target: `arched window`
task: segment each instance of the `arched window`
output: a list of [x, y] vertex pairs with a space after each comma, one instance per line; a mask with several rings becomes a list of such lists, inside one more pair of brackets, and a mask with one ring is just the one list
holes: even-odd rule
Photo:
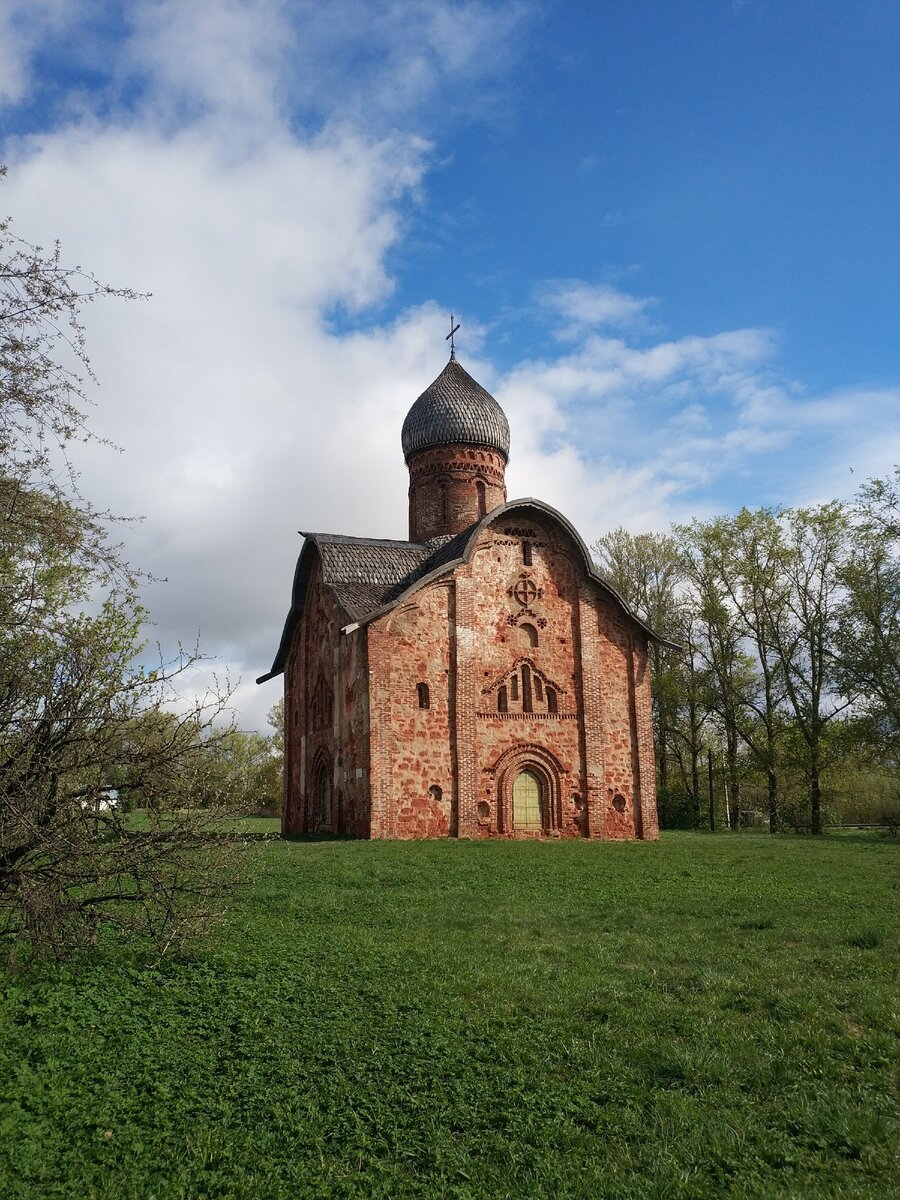
[[531, 647], [538, 647], [538, 632], [536, 627], [529, 623], [523, 623], [518, 627]]
[[534, 691], [534, 696], [537, 701], [541, 702], [543, 698], [543, 693], [542, 682], [540, 678], [536, 673], [532, 676]]
[[529, 713], [533, 712], [532, 693], [532, 677], [530, 667], [524, 662], [521, 669], [522, 681], [522, 704], [523, 712]]
[[558, 712], [558, 707], [557, 694], [555, 690], [551, 688], [547, 688], [546, 691], [547, 711], [554, 714]]
[[420, 709], [428, 709], [430, 706], [430, 693], [428, 684], [424, 682], [417, 683], [418, 705]]
[[535, 773], [526, 769], [517, 776], [513, 784], [513, 826], [515, 830], [533, 830], [538, 831], [543, 830], [541, 781]]
[[513, 674], [510, 680], [510, 698], [514, 701], [518, 701], [519, 697], [519, 681], [518, 674]]
[[498, 689], [497, 700], [497, 711], [501, 713], [506, 713], [508, 710], [508, 699], [506, 686], [502, 686]]
[[310, 718], [309, 729], [320, 729], [329, 727], [333, 720], [333, 700], [331, 690], [325, 680], [324, 676], [319, 676], [313, 692], [310, 705]]
[[313, 786], [313, 831], [331, 828], [332, 818], [332, 784], [330, 763], [324, 752], [318, 759], [314, 767]]

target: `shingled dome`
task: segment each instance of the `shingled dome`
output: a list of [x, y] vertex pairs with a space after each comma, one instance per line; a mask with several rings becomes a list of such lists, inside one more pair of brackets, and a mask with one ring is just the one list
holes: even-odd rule
[[402, 448], [406, 460], [416, 453], [441, 445], [462, 444], [490, 448], [498, 451], [508, 460], [510, 437], [507, 419], [497, 401], [468, 374], [455, 359], [451, 359], [438, 377], [417, 399], [406, 416], [402, 430]]

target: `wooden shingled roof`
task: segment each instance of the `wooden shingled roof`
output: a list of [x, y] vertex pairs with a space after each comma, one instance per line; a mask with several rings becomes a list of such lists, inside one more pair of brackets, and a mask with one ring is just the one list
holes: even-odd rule
[[271, 670], [256, 681], [260, 684], [283, 671], [294, 630], [303, 615], [311, 572], [317, 559], [321, 559], [323, 580], [352, 627], [367, 623], [391, 608], [406, 593], [467, 559], [482, 529], [509, 514], [525, 514], [554, 521], [573, 542], [588, 578], [619, 605], [622, 611], [655, 642], [677, 649], [682, 648], [655, 633], [626, 603], [592, 561], [586, 545], [568, 521], [551, 506], [529, 497], [503, 504], [459, 534], [422, 543], [353, 537], [343, 535], [308, 533], [295, 570], [293, 600]]
[[510, 443], [510, 433], [508, 421], [500, 405], [455, 359], [451, 359], [437, 378], [417, 399], [406, 416], [401, 433], [402, 448], [407, 463], [413, 454], [441, 445], [462, 444], [497, 450], [508, 460]]

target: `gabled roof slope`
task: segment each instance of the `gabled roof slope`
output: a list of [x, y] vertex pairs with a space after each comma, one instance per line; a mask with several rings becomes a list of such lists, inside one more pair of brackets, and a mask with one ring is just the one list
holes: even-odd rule
[[387, 610], [416, 580], [441, 568], [444, 563], [459, 560], [460, 544], [468, 538], [470, 529], [461, 534], [421, 543], [317, 533], [302, 533], [305, 540], [295, 571], [291, 606], [272, 669], [256, 681], [260, 683], [283, 671], [293, 631], [304, 611], [310, 576], [317, 556], [321, 561], [323, 584], [328, 588], [350, 623], [364, 623], [373, 613]]
[[623, 613], [655, 641], [671, 646], [631, 610], [617, 591], [600, 574], [579, 534], [563, 515], [549, 505], [530, 497], [509, 502], [490, 511], [485, 517], [457, 535], [420, 543], [313, 533], [304, 533], [305, 541], [295, 571], [292, 602], [272, 669], [256, 681], [262, 683], [283, 671], [294, 629], [303, 615], [311, 572], [317, 556], [321, 559], [323, 580], [351, 625], [364, 625], [384, 614], [430, 581], [469, 561], [481, 532], [495, 521], [509, 517], [514, 513], [531, 513], [536, 518], [549, 518], [567, 534], [580, 556], [587, 576], [622, 609]]

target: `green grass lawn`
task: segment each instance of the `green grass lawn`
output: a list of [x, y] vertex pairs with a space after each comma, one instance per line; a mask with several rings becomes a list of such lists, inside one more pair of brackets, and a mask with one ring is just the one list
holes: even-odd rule
[[259, 845], [263, 875], [203, 946], [152, 969], [120, 950], [95, 963], [0, 981], [0, 1197], [91, 1200], [464, 1197], [475, 1198], [877, 1197], [900, 1196], [898, 1097], [900, 845], [865, 834], [821, 840], [670, 833], [659, 844], [270, 842]]

